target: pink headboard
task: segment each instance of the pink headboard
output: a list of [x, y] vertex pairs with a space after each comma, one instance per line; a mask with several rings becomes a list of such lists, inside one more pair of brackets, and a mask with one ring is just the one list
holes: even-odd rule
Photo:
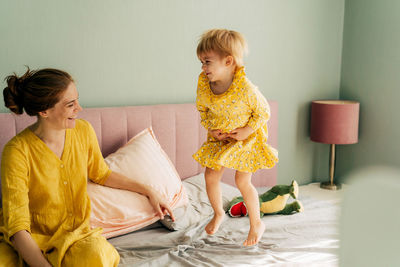
[[[113, 152], [123, 145], [132, 137], [147, 127], [152, 126], [156, 136], [162, 147], [175, 165], [182, 179], [196, 175], [203, 171], [200, 165], [192, 158], [192, 154], [198, 149], [205, 140], [206, 136], [206, 131], [200, 124], [200, 118], [195, 106], [192, 102], [188, 104], [173, 104], [119, 107], [91, 108], [84, 109], [79, 115], [79, 117], [85, 119], [91, 123], [95, 130], [97, 135], [100, 147], [103, 153], [104, 157]], [[14, 114], [6, 113], [0, 113], [0, 151], [3, 151], [3, 147], [11, 138], [36, 120], [36, 117], [30, 117], [25, 114], [18, 116]], [[269, 170], [259, 170], [253, 176], [253, 184], [256, 186], [271, 186], [276, 184], [277, 174], [277, 166]], [[277, 148], [278, 107], [277, 102], [269, 101], [272, 116], [268, 123], [269, 127], [269, 138], [268, 143]], [[223, 181], [233, 185], [234, 181], [233, 171], [227, 170], [223, 177]]]

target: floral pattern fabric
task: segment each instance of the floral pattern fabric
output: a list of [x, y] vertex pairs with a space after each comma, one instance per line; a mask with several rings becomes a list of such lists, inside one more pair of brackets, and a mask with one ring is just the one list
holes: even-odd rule
[[208, 134], [206, 142], [200, 148], [192, 157], [204, 167], [208, 167], [215, 170], [219, 170], [222, 166], [244, 172], [254, 172], [259, 169], [265, 169], [272, 168], [278, 161], [278, 154], [277, 150], [267, 144], [268, 133], [267, 124], [270, 114], [269, 104], [263, 95], [259, 92], [258, 88], [249, 81], [243, 67], [236, 70], [232, 83], [226, 92], [218, 95], [213, 93], [210, 87], [208, 78], [203, 71], [199, 76], [197, 94], [196, 105], [201, 117], [201, 124], [207, 129], [219, 129], [227, 133], [237, 128], [243, 127], [247, 125], [251, 127], [254, 131], [248, 138], [242, 141], [232, 140], [217, 140]]

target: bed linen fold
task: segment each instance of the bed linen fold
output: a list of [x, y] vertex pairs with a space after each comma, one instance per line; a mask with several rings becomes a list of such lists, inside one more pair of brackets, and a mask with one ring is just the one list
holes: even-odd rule
[[262, 219], [266, 225], [266, 230], [259, 244], [253, 247], [245, 247], [241, 245], [247, 236], [249, 226], [248, 217], [236, 218], [231, 218], [227, 216], [216, 235], [207, 235], [204, 229], [209, 220], [201, 221], [185, 230], [172, 232], [162, 229], [153, 229], [147, 231], [158, 231], [158, 233], [127, 236], [120, 239], [109, 239], [116, 247], [121, 256], [120, 266], [271, 266], [338, 266], [338, 259], [337, 255], [339, 246], [338, 233], [339, 200], [320, 200], [309, 197], [299, 197], [305, 208], [304, 212], [288, 216], [282, 215], [266, 216]]

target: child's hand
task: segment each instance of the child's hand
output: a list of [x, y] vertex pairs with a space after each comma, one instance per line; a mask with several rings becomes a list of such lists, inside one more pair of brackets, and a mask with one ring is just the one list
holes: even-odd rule
[[209, 132], [211, 136], [218, 140], [220, 140], [220, 141], [225, 139], [229, 137], [228, 134], [229, 133], [224, 133], [219, 129], [211, 130], [210, 128]]
[[234, 129], [234, 130], [229, 133], [228, 137], [239, 141], [247, 139], [254, 131], [250, 126], [245, 126], [243, 127]]

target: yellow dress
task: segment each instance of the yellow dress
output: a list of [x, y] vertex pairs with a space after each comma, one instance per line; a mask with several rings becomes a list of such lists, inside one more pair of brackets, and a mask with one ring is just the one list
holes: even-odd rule
[[254, 172], [259, 169], [272, 168], [278, 161], [278, 154], [277, 150], [267, 144], [268, 131], [267, 124], [270, 114], [268, 102], [255, 86], [248, 80], [243, 67], [236, 69], [232, 83], [226, 92], [219, 95], [215, 95], [210, 88], [209, 81], [204, 72], [199, 75], [196, 104], [201, 116], [201, 124], [207, 129], [219, 129], [225, 132], [229, 132], [237, 128], [248, 125], [255, 130], [248, 138], [242, 141], [220, 141], [208, 135], [207, 140], [193, 156], [203, 167], [208, 167], [212, 169], [219, 170], [222, 166], [244, 172]]
[[90, 214], [90, 200], [87, 193], [87, 177], [98, 184], [103, 184], [111, 172], [105, 163], [100, 150], [95, 133], [91, 125], [83, 120], [77, 120], [75, 128], [66, 130], [64, 149], [61, 159], [54, 154], [43, 141], [27, 128], [10, 140], [4, 148], [1, 163], [2, 207], [0, 211], [0, 266], [20, 266], [24, 263], [13, 248], [9, 238], [19, 231], [24, 230], [28, 231], [36, 242], [49, 262], [54, 266], [117, 266], [119, 261], [119, 255], [113, 246], [102, 236], [100, 228], [92, 229], [89, 224]]

